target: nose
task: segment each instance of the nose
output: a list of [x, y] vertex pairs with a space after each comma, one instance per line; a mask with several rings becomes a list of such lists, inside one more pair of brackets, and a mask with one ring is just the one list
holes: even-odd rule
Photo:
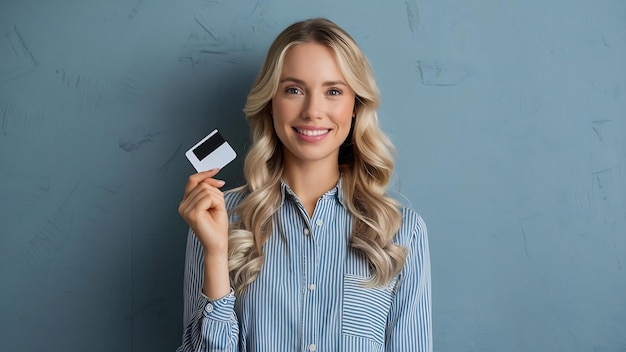
[[323, 96], [314, 93], [310, 93], [305, 97], [305, 101], [301, 115], [302, 118], [307, 119], [316, 119], [321, 118], [324, 103]]

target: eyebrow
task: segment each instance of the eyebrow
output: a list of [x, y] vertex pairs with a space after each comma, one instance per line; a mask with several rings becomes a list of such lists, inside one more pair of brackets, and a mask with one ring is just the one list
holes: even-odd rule
[[[301, 80], [293, 77], [285, 77], [278, 82], [282, 83], [290, 81], [300, 85], [306, 85], [304, 81]], [[326, 86], [331, 86], [342, 85], [347, 87], [348, 85], [344, 82], [340, 80], [337, 80], [333, 81], [326, 81], [321, 85]]]

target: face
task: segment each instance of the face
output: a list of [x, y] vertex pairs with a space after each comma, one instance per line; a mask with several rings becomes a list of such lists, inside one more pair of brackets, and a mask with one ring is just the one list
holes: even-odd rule
[[346, 140], [350, 131], [354, 108], [355, 94], [348, 85], [337, 63], [332, 48], [316, 43], [303, 43], [291, 47], [285, 56], [277, 92], [272, 100], [272, 112], [275, 131], [282, 144], [286, 168], [295, 163], [322, 163], [337, 168], [340, 145]]

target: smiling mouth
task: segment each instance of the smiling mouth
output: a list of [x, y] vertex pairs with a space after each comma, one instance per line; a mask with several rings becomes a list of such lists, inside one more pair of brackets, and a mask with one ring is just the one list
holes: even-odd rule
[[297, 133], [307, 136], [312, 137], [324, 135], [330, 132], [330, 129], [317, 129], [313, 130], [307, 129], [303, 129], [293, 128], [295, 129]]

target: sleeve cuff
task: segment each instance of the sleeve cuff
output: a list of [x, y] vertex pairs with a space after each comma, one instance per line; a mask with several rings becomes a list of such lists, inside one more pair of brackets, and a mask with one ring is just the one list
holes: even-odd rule
[[228, 321], [231, 319], [234, 308], [235, 298], [233, 289], [231, 287], [231, 292], [225, 296], [219, 299], [215, 300], [210, 299], [205, 295], [201, 291], [201, 295], [205, 303], [203, 311], [204, 316], [209, 319], [219, 321]]

